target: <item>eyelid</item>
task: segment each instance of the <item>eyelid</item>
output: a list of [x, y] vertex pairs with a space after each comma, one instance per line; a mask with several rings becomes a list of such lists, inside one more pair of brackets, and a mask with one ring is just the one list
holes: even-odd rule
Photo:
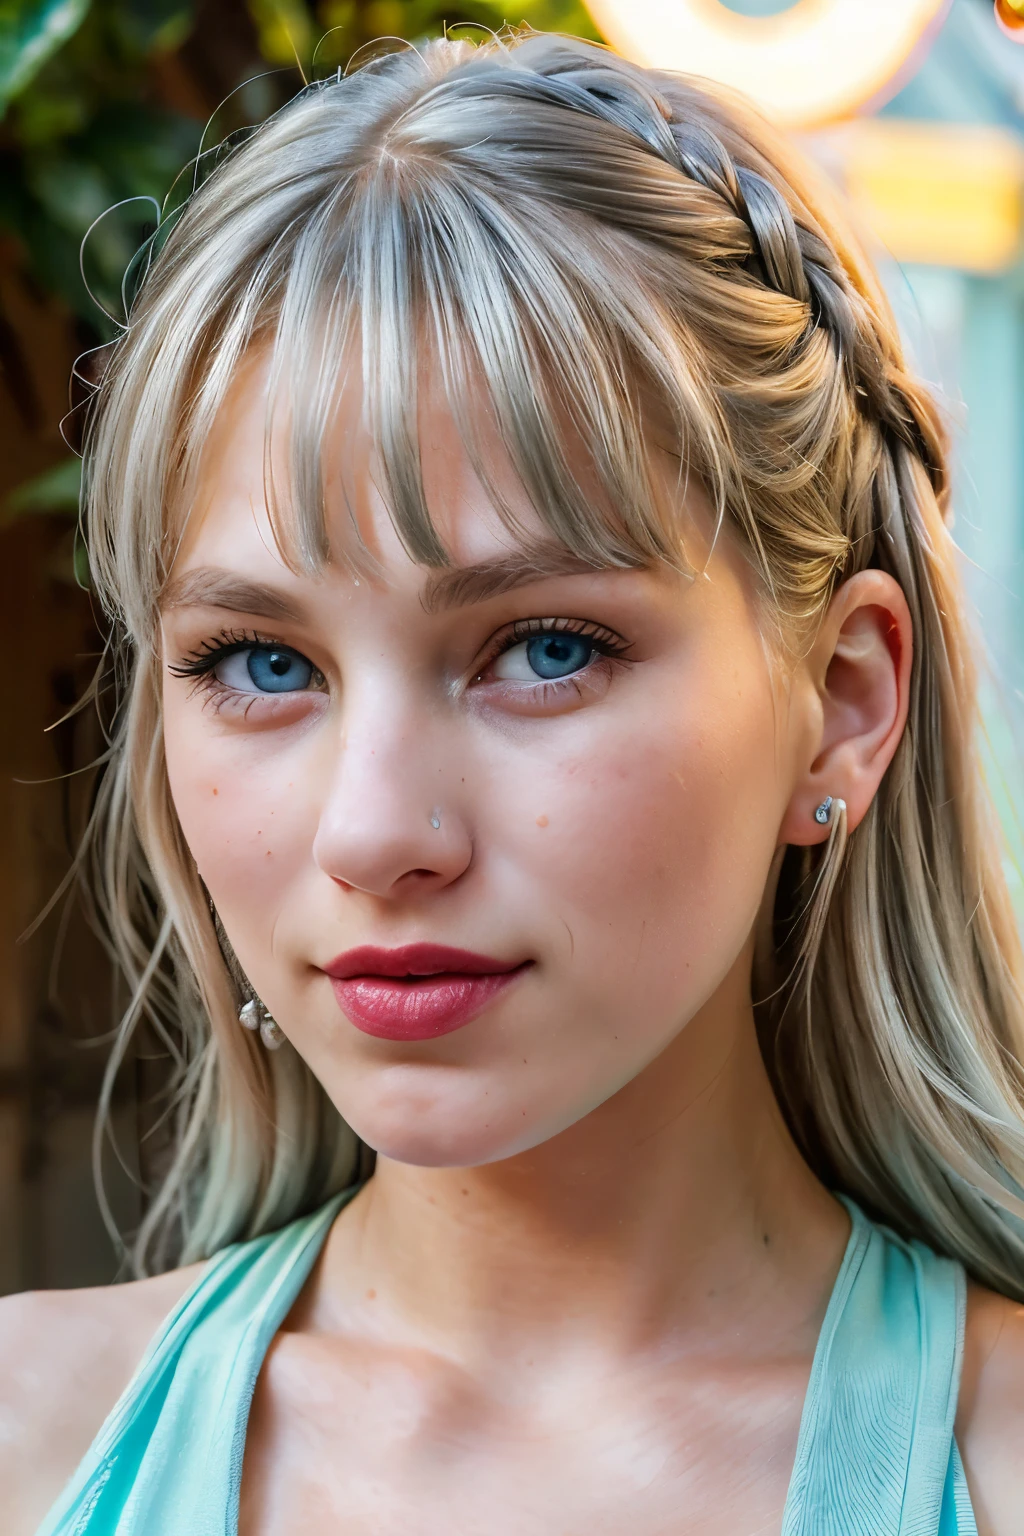
[[309, 663], [318, 675], [323, 675], [312, 659], [295, 646], [275, 638], [252, 631], [234, 631], [222, 630], [218, 636], [203, 640], [195, 650], [187, 654], [176, 663], [168, 663], [168, 669], [174, 676], [184, 678], [200, 678], [212, 672], [216, 666], [230, 655], [255, 648], [271, 648], [290, 653]]
[[498, 656], [537, 635], [548, 633], [572, 633], [591, 640], [602, 654], [629, 661], [627, 653], [633, 645], [612, 629], [595, 621], [579, 618], [559, 618], [535, 618], [514, 620], [497, 631], [489, 640], [482, 656], [473, 665], [470, 681], [476, 681]]
[[[244, 717], [248, 719], [251, 710], [256, 709], [259, 715], [279, 711], [289, 700], [294, 708], [295, 701], [330, 694], [327, 676], [305, 652], [286, 642], [252, 631], [222, 630], [219, 635], [204, 640], [178, 663], [167, 662], [169, 673], [190, 683], [192, 697], [201, 692], [206, 696], [204, 707], [211, 706], [217, 714], [244, 702]], [[304, 687], [279, 691], [243, 690], [217, 676], [217, 669], [228, 659], [256, 648], [286, 652], [302, 661], [311, 669], [308, 683]]]
[[[632, 660], [628, 653], [634, 645], [608, 626], [583, 617], [543, 616], [512, 620], [494, 633], [462, 682], [456, 685], [457, 692], [479, 681], [486, 670], [498, 656], [537, 635], [551, 633], [570, 633], [589, 639], [602, 657], [628, 663]], [[308, 663], [322, 688], [327, 679], [323, 671], [306, 653], [290, 643], [257, 631], [224, 629], [216, 636], [205, 639], [176, 663], [167, 662], [171, 675], [198, 683], [213, 684], [215, 668], [229, 656], [253, 648], [270, 647], [289, 652]], [[543, 680], [546, 688], [556, 687], [567, 680]], [[229, 685], [220, 685], [228, 692], [233, 692]]]

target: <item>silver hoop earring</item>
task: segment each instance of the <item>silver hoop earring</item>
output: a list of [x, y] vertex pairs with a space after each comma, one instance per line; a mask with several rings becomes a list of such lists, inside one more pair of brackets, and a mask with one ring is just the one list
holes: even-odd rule
[[271, 1051], [279, 1049], [286, 1037], [280, 1027], [260, 999], [253, 995], [239, 1009], [238, 1020], [243, 1027], [252, 1032], [258, 1031], [264, 1047]]

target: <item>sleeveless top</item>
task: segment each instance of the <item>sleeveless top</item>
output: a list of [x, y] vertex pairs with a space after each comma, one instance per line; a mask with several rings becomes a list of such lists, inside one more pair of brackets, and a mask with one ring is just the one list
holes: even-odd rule
[[[854, 1224], [815, 1350], [781, 1536], [978, 1536], [953, 1432], [963, 1345], [966, 1289], [963, 1267], [872, 1223], [851, 1201], [843, 1199]], [[246, 1423], [256, 1380], [268, 1347], [307, 1278], [335, 1216], [354, 1191], [346, 1191], [317, 1212], [267, 1236], [233, 1245], [215, 1256], [163, 1324], [136, 1373], [37, 1536], [236, 1536]]]

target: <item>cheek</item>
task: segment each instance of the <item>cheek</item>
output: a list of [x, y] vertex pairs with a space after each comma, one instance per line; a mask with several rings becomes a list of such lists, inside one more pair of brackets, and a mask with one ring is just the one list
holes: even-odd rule
[[588, 1002], [631, 1012], [641, 996], [658, 1012], [696, 1009], [726, 974], [746, 940], [758, 910], [775, 847], [786, 793], [775, 765], [774, 716], [769, 688], [754, 668], [746, 681], [705, 671], [702, 687], [654, 690], [611, 729], [547, 764], [545, 771], [523, 762], [518, 811], [525, 826], [528, 876], [543, 906], [552, 913], [552, 942], [568, 950], [573, 984], [585, 988]]
[[169, 787], [184, 838], [217, 908], [230, 927], [232, 914], [246, 915], [245, 933], [256, 923], [260, 939], [273, 924], [284, 892], [308, 863], [316, 828], [316, 797], [310, 794], [309, 736], [296, 735], [286, 747], [269, 732], [263, 741], [219, 730], [193, 699], [183, 704], [174, 688], [165, 689], [165, 746]]

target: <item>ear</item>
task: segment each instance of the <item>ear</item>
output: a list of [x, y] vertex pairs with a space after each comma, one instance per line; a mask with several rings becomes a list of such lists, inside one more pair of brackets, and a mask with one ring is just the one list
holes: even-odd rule
[[836, 590], [804, 666], [817, 702], [818, 725], [810, 734], [809, 749], [780, 830], [780, 842], [804, 846], [827, 840], [830, 827], [816, 823], [814, 811], [829, 796], [846, 801], [848, 829], [852, 831], [864, 817], [900, 742], [908, 714], [913, 637], [909, 609], [901, 586], [885, 572], [870, 570], [853, 575]]

